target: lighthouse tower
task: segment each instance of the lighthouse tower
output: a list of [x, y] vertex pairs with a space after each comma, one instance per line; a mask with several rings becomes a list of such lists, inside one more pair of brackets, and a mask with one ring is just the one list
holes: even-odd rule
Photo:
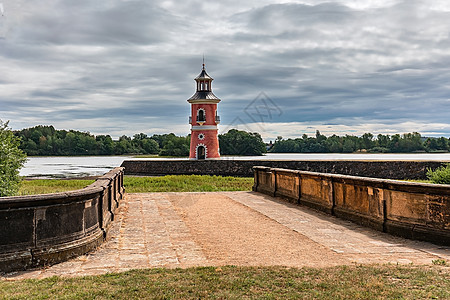
[[189, 158], [193, 160], [203, 160], [220, 159], [218, 136], [218, 130], [217, 126], [220, 122], [220, 118], [217, 114], [217, 105], [221, 100], [213, 94], [211, 85], [212, 85], [213, 78], [208, 75], [205, 69], [205, 65], [203, 62], [203, 67], [201, 73], [195, 78], [196, 84], [196, 92], [191, 98], [187, 100], [191, 105], [191, 115], [188, 122], [191, 124], [191, 132], [190, 153]]

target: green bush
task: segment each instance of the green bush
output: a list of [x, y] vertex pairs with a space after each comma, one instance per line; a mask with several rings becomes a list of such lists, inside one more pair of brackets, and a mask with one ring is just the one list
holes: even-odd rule
[[19, 169], [22, 168], [26, 160], [26, 155], [19, 149], [20, 139], [14, 136], [13, 132], [8, 127], [8, 122], [4, 123], [0, 119], [0, 197], [15, 195], [19, 188], [20, 182]]
[[442, 166], [433, 171], [434, 170], [428, 169], [427, 174], [428, 179], [432, 182], [438, 184], [450, 184], [450, 163], [448, 163], [444, 166]]

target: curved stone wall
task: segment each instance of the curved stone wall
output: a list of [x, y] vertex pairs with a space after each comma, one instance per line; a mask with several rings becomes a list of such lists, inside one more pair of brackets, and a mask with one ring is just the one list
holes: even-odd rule
[[318, 209], [341, 218], [349, 220], [378, 230], [412, 239], [422, 240], [444, 245], [450, 245], [450, 185], [440, 185], [361, 177], [272, 168], [257, 165], [254, 169], [254, 183], [253, 190], [274, 196], [282, 197], [293, 203], [304, 205]]
[[0, 198], [0, 272], [8, 272], [57, 263], [78, 255], [86, 253], [103, 242], [107, 235], [109, 225], [114, 219], [115, 212], [124, 194], [123, 180], [124, 168], [118, 167], [100, 177], [92, 184], [80, 190], [58, 193], [25, 196], [5, 197]]

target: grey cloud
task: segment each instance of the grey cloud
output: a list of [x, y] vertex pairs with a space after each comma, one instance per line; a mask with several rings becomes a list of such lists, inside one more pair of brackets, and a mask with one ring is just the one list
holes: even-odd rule
[[[61, 1], [55, 3], [47, 3], [46, 9], [38, 10], [20, 29], [19, 38], [24, 41], [46, 44], [75, 44], [98, 45], [137, 44], [154, 44], [167, 40], [171, 28], [175, 27], [180, 24], [175, 17], [148, 1], [118, 1], [98, 2], [94, 4], [90, 1]], [[169, 31], [163, 30], [168, 28]]]
[[[207, 70], [215, 80], [213, 86], [215, 92], [222, 100], [219, 106], [223, 126], [232, 121], [263, 90], [284, 110], [282, 116], [274, 118], [270, 122], [304, 122], [342, 124], [372, 123], [395, 124], [407, 121], [448, 123], [450, 91], [450, 71], [448, 49], [450, 42], [450, 12], [432, 10], [420, 1], [400, 1], [396, 4], [372, 8], [357, 9], [333, 2], [320, 4], [249, 2], [234, 1], [206, 5], [203, 1], [169, 2], [122, 1], [116, 0], [102, 2], [61, 0], [41, 3], [46, 8], [21, 19], [7, 37], [0, 40], [0, 57], [5, 63], [0, 66], [0, 90], [7, 90], [6, 86], [23, 84], [23, 91], [8, 89], [9, 94], [0, 95], [1, 110], [8, 116], [30, 120], [33, 107], [51, 108], [45, 115], [48, 121], [63, 124], [64, 119], [97, 120], [104, 118], [111, 120], [119, 118], [130, 120], [122, 131], [137, 132], [145, 123], [185, 125], [190, 106], [186, 101], [194, 92], [194, 77], [200, 73], [202, 52], [206, 54]], [[21, 74], [5, 74], [9, 69]], [[89, 126], [88, 120], [82, 126]]]
[[329, 3], [314, 5], [316, 6], [300, 4], [274, 4], [251, 10], [251, 11], [235, 15], [232, 19], [234, 21], [239, 21], [242, 23], [246, 23], [248, 27], [252, 28], [258, 31], [269, 31], [286, 29], [290, 29], [295, 26], [305, 27], [315, 23], [326, 24], [333, 24], [347, 22], [352, 16], [352, 10], [339, 4]]

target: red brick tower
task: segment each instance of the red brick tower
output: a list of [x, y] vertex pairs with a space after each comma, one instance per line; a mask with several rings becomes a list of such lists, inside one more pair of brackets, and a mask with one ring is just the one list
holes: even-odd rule
[[221, 100], [213, 94], [211, 85], [213, 80], [206, 72], [204, 63], [200, 75], [195, 78], [196, 84], [196, 92], [191, 98], [187, 100], [191, 105], [191, 115], [189, 119], [191, 126], [190, 159], [198, 160], [209, 159], [220, 159], [218, 136], [218, 130], [217, 126], [220, 122], [220, 118], [217, 114], [217, 105]]

